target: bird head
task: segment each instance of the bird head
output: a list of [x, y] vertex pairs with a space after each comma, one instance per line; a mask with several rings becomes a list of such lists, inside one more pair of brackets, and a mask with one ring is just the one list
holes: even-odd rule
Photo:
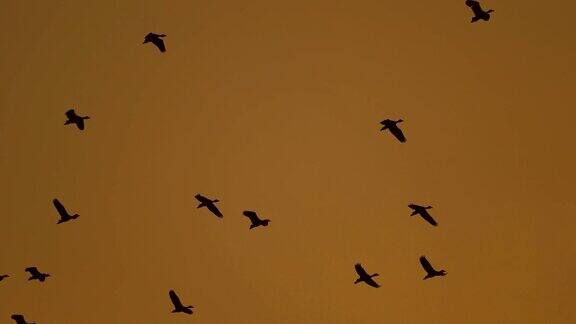
[[496, 12], [492, 9], [490, 9], [485, 12], [488, 13]]
[[73, 214], [75, 215], [71, 216], [71, 218], [75, 219], [79, 217], [81, 215], [77, 214]]
[[268, 226], [268, 224], [272, 221], [268, 219], [266, 219], [262, 221], [263, 225], [264, 226]]
[[220, 201], [217, 199], [212, 200], [213, 203], [216, 203]]
[[375, 277], [380, 275], [377, 273], [372, 274], [370, 277]]
[[396, 123], [400, 123], [404, 121], [402, 119], [398, 119], [396, 122]]
[[430, 206], [426, 206], [425, 209], [431, 209], [434, 207]]
[[448, 273], [444, 270], [440, 270], [442, 271], [439, 271], [439, 275], [444, 276]]

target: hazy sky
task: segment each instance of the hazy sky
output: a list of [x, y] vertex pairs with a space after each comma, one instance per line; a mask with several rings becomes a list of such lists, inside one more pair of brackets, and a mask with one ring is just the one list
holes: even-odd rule
[[[470, 24], [471, 12], [462, 1], [302, 0], [257, 1], [41, 1], [4, 1], [0, 15], [0, 178], [1, 182], [0, 271], [13, 276], [0, 283], [0, 322], [8, 322], [11, 313], [21, 313], [38, 324], [167, 323], [558, 323], [575, 323], [576, 221], [574, 130], [575, 45], [573, 19], [575, 1], [483, 1], [483, 7], [496, 9], [491, 21]], [[361, 262], [369, 272], [379, 272], [380, 289], [355, 284], [354, 263]], [[404, 145], [380, 130], [380, 120], [404, 118], [402, 126], [408, 140]], [[407, 203], [430, 204], [440, 227], [434, 228], [410, 214]], [[196, 207], [195, 193], [221, 200], [222, 220]], [[170, 314], [169, 289], [175, 289], [185, 303], [194, 305], [194, 315]], [[436, 268], [448, 270], [448, 276], [425, 281], [417, 258], [424, 253]], [[68, 108], [91, 117], [84, 132], [63, 125]], [[50, 200], [58, 197], [70, 211], [82, 215], [76, 221], [61, 225]], [[249, 208], [272, 220], [270, 227], [251, 230], [241, 212]], [[24, 267], [34, 266], [53, 275], [44, 284], [28, 282]], [[142, 40], [148, 32], [167, 33], [165, 54]]]

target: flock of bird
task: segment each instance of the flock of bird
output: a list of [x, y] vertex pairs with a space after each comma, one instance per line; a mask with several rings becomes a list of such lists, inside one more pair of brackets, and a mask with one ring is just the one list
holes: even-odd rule
[[[406, 138], [404, 134], [397, 124], [403, 122], [403, 119], [396, 120], [386, 119], [381, 122], [382, 126], [381, 131], [388, 130], [396, 139], [402, 143], [406, 143]], [[376, 288], [381, 287], [373, 278], [379, 275], [379, 273], [369, 274], [359, 262], [355, 266], [355, 270], [358, 276], [354, 284], [363, 283]], [[471, 20], [472, 23], [482, 20], [487, 21], [490, 19], [490, 15], [494, 10], [483, 10], [479, 2], [474, 0], [466, 0], [465, 4], [470, 7], [474, 15]], [[194, 196], [199, 202], [198, 208], [206, 207], [210, 212], [219, 218], [223, 218], [223, 215], [216, 205], [220, 201], [217, 199], [211, 199], [199, 194]], [[411, 216], [418, 215], [427, 222], [433, 226], [437, 226], [438, 224], [428, 211], [432, 206], [422, 206], [412, 203], [407, 206], [412, 210]], [[85, 121], [91, 118], [88, 116], [79, 116], [74, 109], [69, 109], [65, 114], [67, 118], [64, 125], [74, 124], [80, 130], [85, 130]], [[53, 199], [53, 204], [59, 216], [58, 224], [69, 222], [78, 218], [79, 214], [70, 214], [61, 202], [57, 199]], [[178, 313], [193, 314], [192, 310], [193, 306], [184, 306], [174, 290], [169, 290], [169, 297], [173, 307], [172, 313]], [[444, 276], [448, 273], [444, 270], [437, 271], [426, 258], [425, 256], [421, 256], [419, 260], [422, 267], [426, 273], [424, 280], [439, 276]], [[261, 219], [255, 211], [246, 210], [242, 214], [250, 220], [251, 224], [249, 229], [253, 229], [260, 226], [269, 226], [270, 219]], [[145, 36], [143, 44], [152, 43], [162, 52], [166, 52], [166, 47], [162, 38], [167, 36], [164, 34], [149, 33]], [[42, 272], [36, 267], [28, 267], [24, 270], [30, 274], [29, 280], [37, 280], [43, 283], [51, 274]], [[14, 314], [10, 317], [18, 324], [36, 324], [27, 322], [22, 314]], [[0, 274], [0, 282], [10, 277], [8, 274]]]

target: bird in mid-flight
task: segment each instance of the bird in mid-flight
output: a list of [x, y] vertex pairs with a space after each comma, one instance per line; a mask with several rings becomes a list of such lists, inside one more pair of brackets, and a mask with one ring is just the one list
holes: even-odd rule
[[5, 275], [0, 275], [0, 281], [4, 280], [4, 279], [9, 277], [9, 275], [3, 274]]
[[256, 212], [252, 211], [245, 211], [244, 210], [243, 215], [249, 218], [251, 222], [250, 229], [252, 229], [259, 226], [268, 226], [268, 225], [270, 221], [269, 219], [265, 219], [263, 220], [259, 218]]
[[168, 36], [164, 34], [162, 34], [148, 33], [145, 37], [143, 44], [145, 44], [149, 42], [152, 42], [161, 52], [165, 52], [166, 48], [164, 42], [164, 41], [160, 38]]
[[38, 271], [37, 267], [29, 267], [25, 269], [25, 271], [30, 273], [31, 277], [28, 278], [28, 280], [39, 280], [40, 282], [44, 282], [48, 276], [49, 278], [50, 276], [50, 274], [44, 273], [40, 273], [42, 272]]
[[396, 121], [388, 119], [386, 119], [380, 122], [383, 126], [381, 129], [381, 131], [388, 129], [399, 141], [403, 143], [407, 141], [402, 131], [397, 125], [397, 123], [403, 122], [402, 118]]
[[191, 314], [194, 312], [190, 309], [194, 307], [192, 306], [184, 306], [177, 295], [174, 291], [175, 290], [170, 290], [169, 293], [170, 298], [174, 308], [171, 313], [177, 313], [182, 312], [187, 314]]
[[355, 269], [359, 277], [354, 283], [357, 284], [361, 282], [364, 282], [369, 285], [376, 288], [380, 287], [380, 285], [373, 280], [372, 277], [379, 276], [379, 274], [377, 273], [370, 275], [365, 271], [361, 264], [357, 263], [355, 266]]
[[423, 278], [424, 280], [438, 276], [444, 276], [448, 273], [444, 270], [436, 271], [433, 267], [425, 257], [426, 256], [421, 256], [419, 260], [422, 266], [426, 272], [427, 273], [425, 277]]
[[53, 203], [60, 217], [60, 218], [57, 224], [60, 224], [78, 218], [79, 216], [78, 214], [70, 215], [63, 205], [60, 203], [58, 199], [53, 199]]
[[470, 7], [474, 14], [474, 17], [472, 17], [471, 22], [473, 23], [479, 20], [489, 21], [490, 17], [490, 13], [494, 12], [494, 10], [490, 9], [486, 11], [483, 10], [479, 2], [474, 0], [466, 0], [465, 3], [468, 7]]
[[222, 214], [216, 206], [215, 203], [219, 202], [219, 200], [218, 199], [212, 200], [199, 194], [198, 193], [195, 197], [200, 203], [197, 207], [197, 208], [206, 207], [214, 214], [222, 219], [223, 215]]
[[23, 315], [19, 314], [13, 314], [12, 316], [11, 314], [11, 319], [13, 319], [16, 323], [17, 324], [35, 324], [37, 323], [32, 323], [26, 322], [26, 321]]
[[431, 209], [433, 207], [429, 206], [422, 206], [414, 204], [410, 204], [407, 206], [413, 210], [413, 211], [410, 216], [419, 215], [425, 220], [429, 223], [434, 226], [435, 226], [439, 225], [437, 223], [428, 212], [427, 209]]
[[90, 117], [88, 116], [81, 116], [77, 115], [74, 109], [69, 109], [65, 114], [67, 118], [65, 125], [71, 124], [75, 124], [79, 130], [84, 130], [84, 120], [86, 119], [90, 119]]

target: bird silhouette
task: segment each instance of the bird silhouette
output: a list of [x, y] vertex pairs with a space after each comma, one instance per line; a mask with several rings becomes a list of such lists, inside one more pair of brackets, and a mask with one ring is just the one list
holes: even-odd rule
[[160, 38], [168, 36], [164, 34], [161, 34], [149, 33], [145, 36], [143, 44], [145, 44], [149, 42], [152, 42], [161, 52], [165, 52], [166, 50], [164, 42], [164, 41]]
[[444, 276], [448, 273], [444, 270], [436, 271], [433, 267], [425, 257], [426, 256], [421, 256], [419, 259], [422, 266], [426, 272], [427, 273], [425, 277], [422, 279], [424, 280], [438, 276]]
[[17, 324], [37, 324], [35, 323], [30, 323], [25, 320], [23, 315], [19, 314], [13, 314], [12, 316], [11, 314], [11, 319], [13, 319], [16, 323]]
[[177, 295], [174, 291], [175, 290], [170, 290], [169, 293], [170, 298], [172, 303], [174, 307], [174, 310], [172, 310], [172, 313], [177, 313], [182, 312], [187, 314], [191, 314], [193, 313], [191, 309], [194, 306], [184, 306]]
[[465, 3], [468, 7], [470, 7], [474, 14], [474, 18], [473, 16], [470, 23], [473, 23], [479, 20], [489, 21], [490, 17], [490, 13], [494, 12], [494, 10], [490, 9], [486, 11], [483, 10], [479, 2], [474, 0], [466, 0]]
[[406, 139], [402, 131], [397, 125], [397, 123], [403, 122], [402, 118], [396, 121], [388, 119], [386, 119], [380, 122], [383, 126], [380, 131], [383, 131], [387, 129], [402, 143], [406, 142]]
[[56, 223], [59, 224], [78, 218], [80, 215], [77, 214], [71, 215], [68, 212], [58, 199], [53, 199], [53, 203], [60, 217], [59, 221]]
[[428, 212], [427, 209], [431, 209], [433, 207], [429, 206], [422, 206], [414, 204], [410, 204], [407, 206], [413, 210], [413, 211], [410, 216], [419, 215], [425, 220], [429, 223], [434, 226], [435, 226], [439, 225], [437, 223]]
[[6, 278], [11, 277], [9, 275], [3, 274], [5, 275], [0, 275], [0, 281], [4, 280]]
[[252, 211], [245, 211], [244, 210], [243, 215], [249, 218], [251, 222], [250, 229], [252, 229], [259, 226], [268, 226], [268, 225], [270, 221], [269, 219], [265, 219], [263, 220], [259, 218], [256, 212]]
[[381, 286], [373, 280], [372, 277], [379, 276], [379, 274], [377, 273], [370, 275], [366, 272], [360, 263], [355, 264], [355, 269], [359, 277], [354, 283], [357, 284], [361, 282], [364, 282], [370, 286], [377, 288]]
[[48, 276], [49, 278], [50, 276], [50, 274], [44, 273], [40, 273], [42, 272], [38, 271], [37, 267], [29, 267], [25, 269], [25, 271], [30, 273], [31, 277], [28, 278], [28, 280], [39, 280], [40, 282], [44, 282]]
[[90, 117], [88, 116], [81, 116], [77, 115], [74, 109], [69, 109], [65, 114], [67, 117], [67, 121], [66, 119], [65, 125], [71, 124], [75, 124], [79, 130], [84, 130], [84, 120], [86, 119], [90, 119]]
[[198, 193], [195, 197], [200, 203], [197, 207], [197, 208], [206, 207], [214, 214], [222, 219], [223, 215], [222, 214], [216, 206], [215, 203], [219, 202], [219, 200], [218, 199], [212, 200], [199, 194]]

